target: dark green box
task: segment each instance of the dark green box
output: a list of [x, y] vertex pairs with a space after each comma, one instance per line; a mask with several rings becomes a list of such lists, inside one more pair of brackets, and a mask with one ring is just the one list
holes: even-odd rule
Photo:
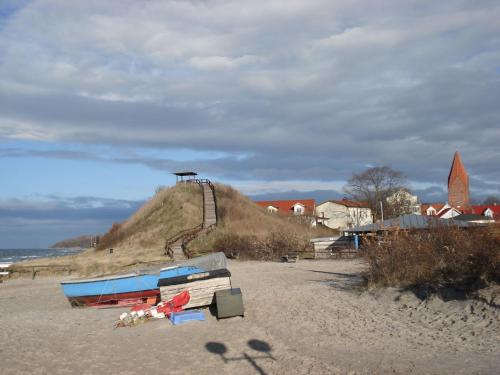
[[244, 310], [242, 298], [242, 294], [240, 288], [232, 288], [234, 289], [229, 289], [215, 292], [216, 303], [217, 309], [217, 319], [238, 316], [244, 316]]

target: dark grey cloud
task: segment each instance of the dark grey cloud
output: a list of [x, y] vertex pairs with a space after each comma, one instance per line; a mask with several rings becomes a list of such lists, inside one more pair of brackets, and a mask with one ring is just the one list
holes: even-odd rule
[[[445, 185], [454, 150], [460, 150], [477, 194], [499, 191], [500, 123], [500, 4], [496, 1], [423, 1], [404, 3], [397, 1], [315, 1], [272, 2], [146, 2], [59, 2], [33, 1], [2, 21], [0, 37], [0, 139], [24, 139], [63, 143], [100, 144], [114, 148], [118, 156], [68, 150], [46, 151], [4, 150], [4, 155], [67, 158], [143, 164], [155, 169], [173, 170], [186, 165], [216, 178], [232, 180], [302, 181], [339, 182], [370, 165], [389, 165], [406, 173], [417, 189]], [[180, 148], [222, 152], [223, 158], [181, 161], [120, 153], [122, 148], [146, 147], [155, 150]]]
[[[247, 184], [252, 181], [289, 181], [293, 183], [281, 183], [282, 189], [277, 193], [275, 184], [273, 192], [269, 191], [262, 196], [278, 196], [283, 197], [295, 190], [287, 190], [295, 181], [299, 190], [294, 191], [304, 191], [299, 196], [304, 196], [311, 193], [320, 200], [333, 199], [338, 197], [341, 187], [354, 171], [364, 169], [368, 165], [351, 164], [343, 158], [339, 158], [326, 165], [321, 155], [293, 155], [270, 162], [265, 154], [255, 154], [240, 158], [229, 156], [221, 157], [208, 160], [196, 160], [182, 161], [146, 156], [138, 154], [123, 153], [112, 156], [96, 152], [71, 151], [63, 150], [36, 150], [7, 148], [0, 151], [0, 157], [34, 157], [89, 160], [110, 163], [146, 165], [144, 166], [161, 171], [176, 171], [186, 169], [196, 170], [223, 180], [240, 180], [240, 188], [252, 196], [259, 196], [258, 189], [265, 191], [271, 189], [268, 184], [262, 183], [261, 187], [253, 188]], [[446, 200], [446, 186], [451, 160], [449, 164], [442, 167], [436, 167], [426, 168], [427, 162], [417, 166], [409, 173], [404, 168], [404, 164], [393, 163], [393, 167], [401, 170], [411, 177], [409, 183], [415, 193], [419, 195], [424, 202]], [[470, 175], [471, 194], [480, 200], [489, 195], [497, 195], [500, 191], [500, 183], [493, 180], [485, 180], [475, 175]], [[330, 182], [338, 189], [311, 190], [312, 185], [316, 184], [324, 186]], [[495, 175], [496, 171], [485, 171], [484, 176]], [[313, 181], [312, 183], [302, 187], [300, 181]], [[331, 197], [327, 199], [326, 194], [331, 192]], [[431, 157], [429, 161], [431, 166], [434, 162]], [[90, 197], [91, 202], [95, 202], [96, 198]], [[74, 203], [81, 198], [72, 198]], [[429, 181], [437, 182], [429, 185]], [[430, 186], [422, 188], [422, 184]], [[113, 204], [118, 201], [112, 200]]]

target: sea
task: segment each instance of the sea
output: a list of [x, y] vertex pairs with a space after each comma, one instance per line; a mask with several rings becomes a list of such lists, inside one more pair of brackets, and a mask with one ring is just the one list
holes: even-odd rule
[[31, 260], [40, 258], [66, 256], [76, 254], [84, 250], [80, 248], [54, 249], [42, 248], [36, 249], [0, 249], [0, 263], [12, 263], [25, 260]]

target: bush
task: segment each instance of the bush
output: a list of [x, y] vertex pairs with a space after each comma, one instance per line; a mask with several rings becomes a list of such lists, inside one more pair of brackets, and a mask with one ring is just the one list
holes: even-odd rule
[[273, 259], [281, 258], [285, 254], [297, 252], [303, 252], [312, 251], [312, 244], [305, 238], [299, 237], [280, 231], [278, 232], [273, 232], [269, 234], [266, 239], [266, 247], [272, 255]]
[[231, 257], [237, 254], [242, 258], [247, 259], [258, 259], [257, 254], [257, 250], [259, 247], [258, 239], [254, 236], [248, 235], [241, 235], [230, 233], [226, 233], [222, 234], [216, 238], [213, 244], [213, 249], [216, 251], [220, 251], [225, 252], [226, 256]]
[[107, 233], [101, 237], [99, 243], [98, 241], [97, 250], [102, 250], [112, 246], [117, 242], [123, 238], [124, 238], [125, 234], [123, 232], [121, 223], [114, 223]]
[[230, 233], [219, 235], [215, 240], [213, 244], [213, 251], [222, 251], [228, 256], [233, 256], [237, 253], [240, 258], [258, 260], [275, 260], [279, 259], [285, 254], [299, 252], [311, 251], [311, 245], [307, 239], [287, 234], [283, 232], [272, 232], [261, 241], [257, 236], [249, 235], [241, 235]]
[[363, 253], [369, 265], [369, 269], [366, 275], [369, 283], [387, 286], [417, 286], [427, 284], [437, 285], [441, 283], [459, 283], [465, 280], [473, 281], [500, 281], [500, 242], [489, 228], [470, 228], [466, 230], [455, 227], [436, 227], [426, 231], [417, 231], [399, 235], [381, 242], [373, 241], [364, 248]]

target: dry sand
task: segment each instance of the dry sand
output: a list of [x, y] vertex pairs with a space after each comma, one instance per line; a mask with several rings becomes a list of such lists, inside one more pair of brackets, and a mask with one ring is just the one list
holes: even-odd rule
[[[341, 261], [300, 261], [294, 264], [251, 262], [231, 262], [229, 267], [233, 275], [233, 285], [242, 288], [246, 312], [245, 318], [234, 318], [218, 321], [208, 313], [206, 322], [190, 322], [180, 326], [173, 326], [166, 320], [152, 322], [131, 328], [113, 328], [113, 322], [125, 309], [72, 309], [60, 290], [60, 277], [7, 280], [0, 287], [0, 373], [5, 374], [102, 374], [109, 373], [132, 374], [331, 374], [358, 373], [493, 374], [500, 373], [500, 333], [499, 310], [479, 301], [442, 301], [436, 298], [423, 303], [410, 293], [388, 290], [376, 294], [365, 292], [356, 287], [363, 265], [359, 260]], [[212, 350], [226, 349], [224, 354], [213, 353], [206, 348], [208, 343]]]

